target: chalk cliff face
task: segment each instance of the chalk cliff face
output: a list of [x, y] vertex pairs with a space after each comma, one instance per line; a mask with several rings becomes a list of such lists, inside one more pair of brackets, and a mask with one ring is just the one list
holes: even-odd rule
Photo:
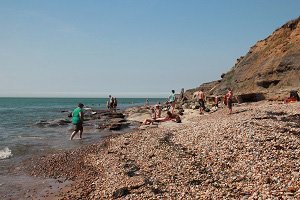
[[261, 94], [264, 99], [281, 99], [287, 96], [290, 90], [296, 90], [300, 89], [300, 16], [296, 19], [288, 22], [273, 32], [270, 36], [263, 40], [259, 41], [253, 46], [252, 46], [247, 54], [239, 58], [233, 68], [227, 73], [222, 75], [222, 80], [218, 82], [211, 82], [216, 84], [212, 87], [216, 87], [209, 93], [221, 95], [225, 93], [228, 87], [232, 88], [235, 95], [257, 94]]

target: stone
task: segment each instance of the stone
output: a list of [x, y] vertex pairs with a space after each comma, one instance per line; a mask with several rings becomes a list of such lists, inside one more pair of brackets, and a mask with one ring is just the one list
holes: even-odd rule
[[124, 188], [117, 189], [117, 190], [113, 192], [113, 198], [115, 199], [126, 196], [126, 195], [130, 194], [130, 192], [128, 188], [126, 187], [122, 187]]

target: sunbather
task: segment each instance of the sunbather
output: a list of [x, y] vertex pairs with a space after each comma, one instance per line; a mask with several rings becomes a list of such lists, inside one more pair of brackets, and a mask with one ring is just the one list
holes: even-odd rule
[[167, 116], [165, 117], [153, 119], [145, 119], [143, 123], [141, 124], [144, 125], [149, 125], [153, 123], [154, 122], [160, 122], [173, 121], [179, 123], [181, 123], [181, 119], [179, 115], [174, 113], [173, 114], [169, 111], [167, 111]]

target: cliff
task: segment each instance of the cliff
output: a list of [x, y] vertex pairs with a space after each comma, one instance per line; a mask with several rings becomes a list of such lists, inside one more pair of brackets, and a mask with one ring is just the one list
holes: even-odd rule
[[235, 95], [240, 96], [244, 96], [244, 101], [247, 101], [246, 97], [247, 95], [250, 101], [254, 96], [257, 100], [264, 99], [279, 100], [287, 96], [291, 90], [297, 90], [300, 86], [300, 16], [296, 19], [288, 22], [273, 32], [270, 36], [263, 40], [258, 41], [255, 45], [251, 47], [248, 53], [244, 56], [240, 57], [230, 71], [222, 75], [222, 80], [212, 82], [201, 85], [200, 87], [204, 87], [209, 84], [211, 85], [211, 89], [206, 89], [205, 91], [215, 95], [223, 95], [229, 87], [233, 89]]

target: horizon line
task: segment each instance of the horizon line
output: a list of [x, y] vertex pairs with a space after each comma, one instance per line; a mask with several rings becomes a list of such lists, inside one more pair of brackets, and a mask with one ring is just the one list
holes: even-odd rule
[[[84, 96], [79, 97], [77, 96], [68, 96], [64, 97], [60, 96], [0, 96], [0, 98], [71, 98], [69, 99], [76, 98], [94, 98], [92, 99], [101, 98], [108, 98], [108, 96], [106, 97], [100, 96], [100, 97]], [[152, 99], [153, 98], [167, 98], [167, 96], [146, 96], [148, 97], [143, 96], [129, 97], [130, 96], [124, 97], [125, 96], [121, 96], [116, 98], [146, 98], [144, 99], [148, 98]]]

